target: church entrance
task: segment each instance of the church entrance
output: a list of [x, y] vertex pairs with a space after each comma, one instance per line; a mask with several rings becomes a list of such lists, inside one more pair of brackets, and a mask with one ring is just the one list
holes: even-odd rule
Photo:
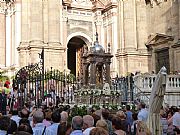
[[67, 57], [68, 63], [67, 61], [68, 66], [68, 70], [69, 68], [71, 72], [70, 73], [75, 75], [76, 77], [81, 75], [83, 73], [82, 69], [83, 71], [82, 66], [82, 56], [84, 51], [83, 50], [83, 46], [87, 44], [80, 38], [78, 37], [74, 37], [70, 39], [67, 46], [68, 48], [67, 53]]
[[166, 67], [167, 71], [167, 73], [170, 73], [170, 69], [169, 56], [169, 49], [165, 48], [165, 49], [160, 50], [156, 52], [156, 73], [158, 73], [160, 69], [164, 66]]

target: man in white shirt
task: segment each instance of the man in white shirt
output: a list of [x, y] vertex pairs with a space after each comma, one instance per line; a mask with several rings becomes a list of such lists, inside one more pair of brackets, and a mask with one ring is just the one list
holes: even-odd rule
[[44, 116], [43, 112], [39, 110], [38, 110], [34, 112], [33, 117], [33, 126], [35, 126], [31, 129], [33, 129], [33, 135], [49, 135], [46, 130], [46, 128], [42, 122], [43, 122]]
[[49, 134], [47, 135], [57, 135], [58, 127], [60, 123], [61, 117], [60, 111], [59, 110], [55, 110], [52, 114], [51, 117], [53, 122], [51, 126], [47, 127], [47, 130]]
[[175, 114], [173, 116], [173, 126], [175, 126], [175, 129], [177, 133], [180, 133], [180, 107], [176, 113], [175, 111]]
[[9, 118], [15, 121], [17, 125], [18, 126], [19, 126], [19, 122], [21, 119], [18, 114], [18, 110], [13, 110], [12, 112], [12, 116]]
[[147, 111], [145, 103], [140, 103], [139, 106], [140, 112], [139, 110], [138, 116], [138, 120], [142, 121], [147, 122], [148, 116], [148, 111]]
[[84, 130], [83, 135], [89, 135], [91, 130], [94, 128], [94, 118], [93, 117], [89, 115], [85, 115], [84, 117], [83, 115], [83, 128]]
[[72, 131], [73, 130], [70, 135], [83, 135], [82, 129], [83, 123], [83, 118], [80, 116], [76, 116], [72, 118], [72, 125], [71, 123], [72, 127]]

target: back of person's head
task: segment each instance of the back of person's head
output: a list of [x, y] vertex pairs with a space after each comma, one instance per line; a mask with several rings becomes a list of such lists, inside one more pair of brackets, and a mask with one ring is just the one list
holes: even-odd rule
[[70, 108], [70, 105], [67, 105], [64, 107], [64, 111], [69, 112]]
[[107, 132], [108, 130], [108, 125], [106, 121], [104, 120], [98, 120], [96, 124], [96, 127], [100, 127], [106, 130]]
[[1, 116], [0, 119], [0, 130], [4, 130], [7, 131], [9, 126], [10, 126], [10, 118], [7, 116]]
[[144, 121], [138, 121], [137, 124], [137, 130], [139, 133], [137, 134], [141, 133], [145, 133], [147, 135], [151, 135], [151, 133], [147, 125]]
[[119, 117], [115, 116], [112, 118], [112, 127], [113, 125], [115, 129], [118, 130], [122, 130], [121, 119]]
[[23, 118], [19, 121], [19, 125], [24, 124], [30, 124], [30, 122], [27, 118]]
[[17, 125], [15, 121], [14, 120], [10, 120], [10, 127], [9, 125], [7, 133], [10, 134], [14, 134], [17, 130]]
[[143, 102], [140, 103], [141, 108], [144, 108], [142, 109], [146, 108], [146, 104]]
[[132, 117], [134, 121], [138, 120], [138, 113], [134, 113], [133, 112]]
[[97, 128], [93, 128], [90, 132], [90, 135], [109, 135], [108, 131], [107, 131], [104, 129], [100, 127], [95, 127]]
[[42, 123], [43, 119], [44, 119], [44, 115], [42, 111], [36, 110], [38, 111], [35, 111], [33, 115], [33, 119], [34, 123]]
[[12, 110], [11, 114], [12, 112], [12, 115], [18, 115], [18, 110]]
[[94, 120], [94, 127], [96, 125], [97, 121], [101, 119], [101, 117], [95, 114], [92, 114], [92, 116]]
[[101, 117], [102, 113], [102, 110], [97, 110], [93, 113], [95, 114], [96, 114], [96, 115]]
[[121, 119], [125, 119], [126, 117], [125, 113], [122, 111], [118, 111], [117, 113], [116, 111], [116, 116], [117, 116]]
[[108, 109], [102, 109], [102, 116], [106, 121], [109, 117], [109, 115], [110, 113]]
[[67, 130], [70, 129], [71, 129], [71, 123], [68, 123], [64, 122], [62, 123], [58, 126], [58, 130], [57, 134], [60, 135], [65, 135]]
[[26, 124], [22, 124], [18, 127], [18, 131], [23, 131], [28, 133], [33, 134], [33, 132], [32, 128], [29, 124], [25, 123]]
[[56, 110], [52, 113], [51, 117], [53, 122], [55, 123], [59, 123], [61, 119], [61, 115], [59, 111], [60, 110]]
[[126, 105], [126, 110], [129, 111], [130, 111], [130, 105]]
[[94, 125], [94, 118], [90, 115], [87, 115], [83, 116], [83, 123], [84, 127], [89, 128], [89, 127], [93, 127]]
[[26, 109], [22, 109], [22, 111], [20, 113], [20, 117], [23, 118], [28, 118], [29, 116], [29, 111]]
[[61, 122], [67, 122], [68, 118], [68, 113], [64, 111], [62, 111], [61, 114]]
[[76, 116], [72, 118], [72, 129], [75, 130], [81, 130], [83, 125], [83, 120], [81, 116]]
[[45, 118], [47, 121], [51, 121], [51, 118], [52, 112], [49, 108], [49, 110], [45, 111]]

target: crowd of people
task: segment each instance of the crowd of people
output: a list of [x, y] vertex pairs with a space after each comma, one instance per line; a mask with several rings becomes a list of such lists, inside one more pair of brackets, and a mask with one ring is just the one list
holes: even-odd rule
[[[139, 111], [135, 112], [131, 111], [130, 105], [126, 105], [126, 107], [116, 112], [112, 112], [105, 108], [96, 110], [91, 108], [86, 115], [82, 116], [76, 115], [78, 116], [72, 116], [72, 110], [69, 105], [65, 105], [55, 106], [50, 102], [48, 106], [44, 105], [38, 108], [33, 105], [25, 105], [21, 111], [15, 110], [10, 110], [7, 115], [3, 115], [3, 112], [1, 112], [0, 117], [0, 135], [14, 134], [17, 135], [153, 135], [147, 125], [148, 111], [144, 103], [139, 103], [138, 107]], [[180, 108], [174, 107], [168, 108], [162, 108], [160, 115], [161, 122], [162, 126], [162, 135], [175, 135], [180, 134]]]

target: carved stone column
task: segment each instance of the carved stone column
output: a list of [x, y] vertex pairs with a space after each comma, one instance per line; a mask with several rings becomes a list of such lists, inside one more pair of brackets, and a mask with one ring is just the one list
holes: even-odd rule
[[135, 50], [137, 47], [136, 26], [136, 17], [135, 4], [135, 0], [129, 0], [127, 1], [122, 2], [124, 3], [124, 10], [123, 8], [124, 16], [124, 28], [125, 44], [125, 51], [126, 49], [128, 53], [130, 50], [130, 52]]
[[110, 63], [106, 63], [106, 80], [109, 85], [110, 83]]
[[83, 70], [83, 76], [81, 77], [78, 72], [78, 76], [81, 80], [82, 77], [83, 81], [82, 79], [83, 82], [83, 85], [87, 85], [87, 80], [88, 76], [87, 71], [88, 69], [86, 68], [88, 68], [86, 63], [84, 63]]
[[21, 23], [21, 32], [22, 30], [21, 37], [21, 43], [23, 46], [23, 44], [28, 42], [29, 38], [28, 40], [29, 34], [29, 15], [30, 17], [29, 13], [28, 9], [29, 11], [29, 4], [28, 6], [29, 0], [25, 0], [27, 1], [23, 1], [21, 4], [22, 7], [21, 8], [23, 12], [21, 12], [21, 18], [22, 16]]
[[138, 49], [145, 50], [146, 50], [146, 46], [143, 44], [147, 42], [147, 21], [146, 17], [147, 19], [146, 14], [146, 5], [145, 0], [142, 1], [136, 1], [136, 7], [135, 5], [136, 11], [137, 20], [136, 18], [137, 24], [137, 36], [138, 44], [137, 42]]
[[11, 43], [12, 36], [11, 35], [12, 30], [11, 27], [12, 29], [11, 24], [12, 19], [11, 21], [11, 15], [7, 14], [6, 17], [6, 66], [10, 66], [11, 64], [11, 45], [12, 41]]
[[11, 1], [5, 5], [7, 6], [5, 11], [6, 19], [6, 25], [5, 27], [6, 31], [5, 36], [6, 34], [6, 65], [5, 63], [6, 67], [8, 67], [12, 65], [12, 56], [11, 58], [12, 52], [12, 48], [13, 50], [12, 46], [13, 40], [14, 38], [12, 34], [14, 32], [13, 29], [14, 31], [13, 23], [15, 22], [13, 22], [15, 10], [14, 2], [12, 1]]
[[44, 1], [38, 0], [32, 0], [31, 3], [31, 15], [30, 22], [31, 30], [30, 28], [31, 32], [31, 39], [30, 37], [31, 42], [42, 42], [43, 40], [43, 9], [42, 11], [43, 7], [43, 3], [42, 2]]
[[48, 41], [50, 45], [53, 44], [59, 44], [60, 46], [60, 5], [59, 0], [49, 0], [48, 3], [48, 30], [49, 36]]
[[1, 13], [0, 14], [0, 32], [1, 30], [0, 35], [0, 50], [1, 54], [0, 61], [0, 65], [4, 65], [5, 67], [5, 41], [6, 43], [5, 39], [6, 41], [5, 32], [5, 25], [6, 21], [5, 18], [5, 14]]
[[22, 10], [21, 15], [21, 37], [20, 44], [18, 48], [19, 56], [20, 60], [19, 58], [19, 63], [20, 67], [25, 66], [26, 66], [27, 62], [28, 63], [27, 61], [27, 57], [30, 56], [26, 54], [28, 54], [28, 49], [27, 49], [29, 45], [30, 30], [29, 26], [30, 22], [30, 0], [25, 0], [27, 1], [21, 1], [21, 12]]
[[95, 62], [91, 62], [90, 65], [90, 83], [91, 85], [95, 85], [96, 83], [96, 67]]
[[21, 0], [16, 0], [16, 5], [15, 20], [14, 19], [15, 23], [14, 21], [15, 27], [14, 32], [15, 36], [14, 34], [15, 38], [15, 42], [14, 40], [15, 44], [14, 45], [15, 51], [14, 49], [15, 54], [16, 55], [11, 57], [14, 57], [15, 63], [18, 67], [19, 65], [19, 58], [17, 50], [18, 46], [19, 47], [21, 40], [21, 11], [22, 13], [21, 8]]

